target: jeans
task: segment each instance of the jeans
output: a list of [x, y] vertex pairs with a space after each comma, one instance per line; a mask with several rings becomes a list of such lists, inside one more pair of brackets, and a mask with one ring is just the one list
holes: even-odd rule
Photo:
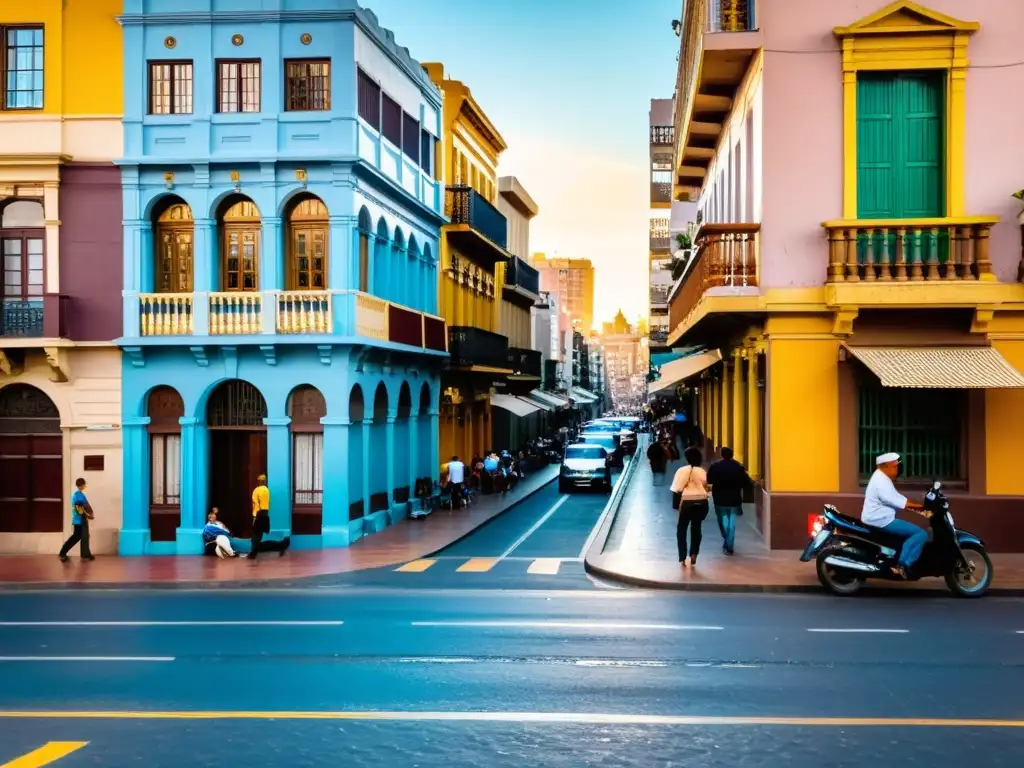
[[735, 506], [720, 506], [716, 505], [715, 509], [723, 539], [725, 549], [729, 552], [734, 552], [736, 525], [737, 519], [742, 512], [742, 508]]
[[900, 519], [896, 519], [883, 527], [886, 532], [905, 538], [899, 556], [899, 562], [901, 566], [910, 567], [919, 559], [925, 544], [928, 540], [928, 531], [912, 523]]
[[81, 557], [87, 559], [92, 557], [90, 549], [90, 537], [88, 519], [83, 516], [81, 523], [73, 524], [73, 533], [67, 540], [62, 547], [60, 551], [60, 556], [64, 558], [67, 554], [76, 544], [81, 543], [80, 551]]

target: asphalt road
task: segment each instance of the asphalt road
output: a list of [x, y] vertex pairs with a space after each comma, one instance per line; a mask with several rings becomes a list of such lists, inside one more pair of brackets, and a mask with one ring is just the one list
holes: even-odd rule
[[815, 596], [732, 596], [593, 590], [390, 589], [349, 587], [286, 591], [12, 593], [0, 595], [0, 760], [11, 760], [51, 742], [71, 742], [50, 750], [71, 750], [56, 766], [344, 765], [477, 766], [888, 766], [1019, 766], [1024, 749], [1024, 612], [1020, 601], [884, 598], [845, 601]]
[[[463, 589], [590, 589], [594, 584], [586, 574], [583, 563], [584, 545], [610, 499], [607, 492], [582, 489], [566, 494], [559, 493], [557, 482], [552, 482], [464, 538], [431, 557], [424, 568], [420, 565], [404, 568], [400, 566], [375, 569], [315, 579], [317, 585], [346, 586], [371, 586], [426, 589], [440, 588]], [[617, 471], [614, 480], [616, 484], [621, 476]]]

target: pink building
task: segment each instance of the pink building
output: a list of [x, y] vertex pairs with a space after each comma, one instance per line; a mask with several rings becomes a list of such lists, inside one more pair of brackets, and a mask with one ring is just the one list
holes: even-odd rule
[[826, 501], [856, 515], [875, 454], [894, 450], [904, 455], [905, 487], [911, 496], [935, 477], [952, 489], [958, 523], [982, 536], [991, 550], [1024, 550], [1024, 475], [1016, 466], [1024, 417], [1024, 287], [1021, 283], [1021, 204], [1010, 196], [1024, 186], [1023, 67], [1016, 66], [1024, 33], [1024, 4], [1002, 0], [933, 0], [926, 6], [904, 0], [686, 0], [674, 106], [674, 199], [696, 201], [701, 222], [694, 254], [670, 303], [670, 345], [720, 348], [724, 362], [686, 372], [678, 383], [695, 391], [710, 451], [729, 444], [759, 479], [758, 522], [773, 547], [802, 547], [809, 517]]

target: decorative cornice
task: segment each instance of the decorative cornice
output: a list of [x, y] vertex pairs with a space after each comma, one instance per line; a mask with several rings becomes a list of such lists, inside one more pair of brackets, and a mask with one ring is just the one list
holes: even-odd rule
[[115, 19], [124, 27], [165, 25], [237, 23], [353, 22], [374, 40], [379, 48], [411, 79], [420, 86], [421, 91], [435, 109], [440, 109], [442, 104], [441, 94], [423, 70], [419, 62], [412, 57], [407, 48], [399, 46], [395, 41], [393, 32], [381, 26], [375, 14], [369, 9], [358, 8], [326, 10], [236, 11], [138, 13], [122, 14]]

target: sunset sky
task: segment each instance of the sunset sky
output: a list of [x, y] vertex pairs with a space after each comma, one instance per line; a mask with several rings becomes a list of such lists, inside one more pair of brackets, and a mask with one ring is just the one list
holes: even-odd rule
[[469, 0], [362, 0], [418, 61], [443, 61], [449, 77], [464, 80], [510, 146], [501, 159], [500, 174], [517, 176], [542, 209], [531, 229], [531, 249], [561, 256], [590, 258], [596, 267], [595, 322], [610, 320], [620, 306], [630, 320], [648, 311], [648, 114], [650, 98], [670, 97], [674, 84], [678, 42], [670, 22], [680, 14], [680, 0]]

